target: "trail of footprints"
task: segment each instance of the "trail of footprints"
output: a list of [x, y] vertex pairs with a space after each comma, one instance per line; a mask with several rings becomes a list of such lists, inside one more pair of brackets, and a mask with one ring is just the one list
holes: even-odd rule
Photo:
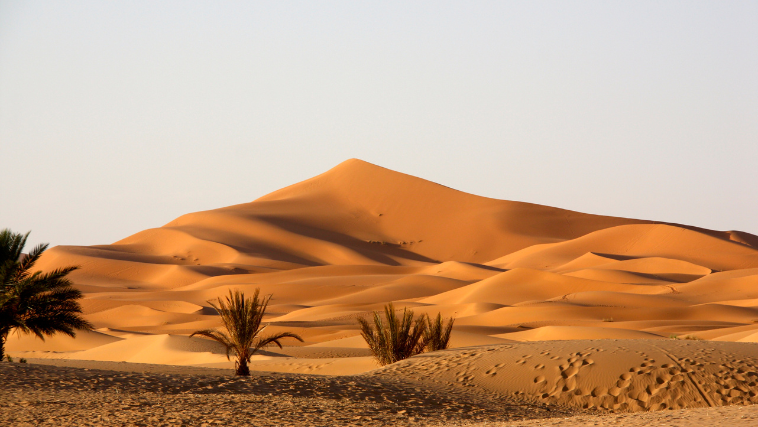
[[[728, 363], [718, 366], [714, 363], [707, 369], [706, 365], [688, 357], [673, 363], [660, 364], [643, 353], [644, 360], [639, 366], [635, 366], [619, 376], [616, 382], [608, 387], [598, 386], [591, 390], [577, 386], [577, 378], [581, 371], [595, 363], [590, 357], [591, 352], [571, 353], [566, 363], [559, 365], [560, 375], [553, 385], [548, 385], [543, 375], [536, 375], [533, 382], [544, 385], [539, 398], [544, 399], [556, 398], [586, 408], [594, 407], [624, 411], [675, 409], [690, 407], [758, 403], [757, 395], [755, 386], [758, 382], [758, 372], [735, 367]], [[712, 374], [718, 378], [713, 381]]]
[[[552, 355], [547, 351], [539, 352], [540, 357], [562, 362], [556, 367], [557, 375], [549, 371], [544, 364], [527, 354], [516, 360], [511, 366], [531, 369], [534, 374], [533, 381], [537, 392], [525, 393], [544, 402], [566, 403], [587, 409], [598, 408], [619, 411], [645, 411], [740, 404], [744, 405], [758, 403], [758, 369], [755, 362], [737, 359], [724, 363], [709, 362], [704, 363], [692, 358], [674, 358], [668, 363], [660, 363], [643, 351], [635, 351], [642, 359], [641, 364], [632, 367], [607, 386], [588, 387], [579, 380], [595, 363], [592, 357], [593, 353], [606, 351], [603, 349], [588, 348], [582, 351], [570, 353], [566, 356]], [[470, 386], [475, 376], [474, 363], [463, 363], [457, 377], [457, 382]], [[484, 372], [484, 377], [493, 378], [509, 364], [497, 363]], [[524, 395], [524, 392], [514, 391], [513, 395]], [[628, 348], [618, 348], [622, 352], [629, 352]], [[702, 354], [713, 360], [713, 354]]]
[[[416, 377], [421, 381], [486, 390], [492, 390], [492, 397], [504, 394], [551, 404], [568, 405], [576, 408], [613, 410], [621, 412], [672, 409], [758, 403], [758, 361], [749, 357], [740, 358], [710, 342], [709, 348], [694, 348], [688, 343], [668, 343], [661, 347], [657, 345], [640, 348], [622, 346], [597, 348], [558, 347], [533, 353], [516, 353], [517, 358], [513, 358], [514, 352], [523, 350], [518, 346], [495, 346], [487, 348], [469, 349], [441, 357], [432, 357], [409, 363], [413, 370], [405, 370], [402, 363], [387, 370], [409, 377]], [[608, 371], [609, 366], [605, 361], [610, 357], [638, 361], [615, 376]], [[513, 380], [520, 384], [526, 374], [531, 387], [508, 388], [508, 383]], [[445, 380], [445, 372], [454, 373], [454, 385]], [[603, 361], [599, 366], [597, 360]]]
[[736, 404], [741, 405], [758, 403], [758, 370], [754, 364], [745, 363], [745, 361], [738, 359], [719, 364], [715, 363], [708, 363], [704, 364], [690, 358], [682, 358], [679, 363], [698, 373], [697, 384], [702, 391], [711, 401], [715, 406]]

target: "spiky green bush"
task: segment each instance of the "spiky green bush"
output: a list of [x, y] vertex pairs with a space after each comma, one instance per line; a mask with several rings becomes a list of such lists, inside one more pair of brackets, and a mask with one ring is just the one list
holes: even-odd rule
[[401, 317], [397, 314], [393, 304], [389, 302], [384, 309], [384, 320], [378, 311], [373, 313], [373, 324], [363, 317], [358, 319], [362, 337], [367, 343], [372, 354], [381, 365], [387, 365], [424, 352], [424, 346], [423, 337], [426, 330], [426, 321], [424, 315], [415, 319], [413, 311], [404, 308]]

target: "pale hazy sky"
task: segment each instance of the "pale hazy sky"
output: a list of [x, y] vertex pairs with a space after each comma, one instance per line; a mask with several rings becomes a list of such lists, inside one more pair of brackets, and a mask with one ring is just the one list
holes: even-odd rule
[[107, 244], [146, 228], [160, 226], [185, 213], [242, 203], [328, 170], [343, 160], [355, 157], [482, 196], [543, 204], [591, 213], [682, 223], [721, 230], [735, 229], [758, 233], [758, 1], [586, 1], [338, 2], [48, 1], [0, 1], [0, 227], [32, 232], [32, 243], [73, 244]]

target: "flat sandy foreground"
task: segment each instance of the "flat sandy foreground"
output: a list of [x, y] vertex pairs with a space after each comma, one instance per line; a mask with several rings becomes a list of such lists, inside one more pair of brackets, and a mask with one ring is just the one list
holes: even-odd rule
[[[622, 413], [601, 409], [581, 409], [561, 404], [540, 402], [523, 393], [504, 393], [478, 383], [440, 381], [447, 369], [438, 366], [440, 360], [448, 361], [462, 355], [482, 365], [487, 355], [508, 352], [485, 347], [448, 352], [444, 357], [413, 358], [386, 368], [358, 375], [343, 376], [256, 372], [249, 378], [233, 377], [228, 370], [197, 367], [51, 359], [35, 359], [26, 364], [0, 362], [0, 422], [8, 426], [68, 425], [176, 425], [199, 426], [223, 425], [282, 426], [392, 426], [397, 425], [452, 426], [713, 426], [758, 425], [758, 405], [732, 406]], [[721, 374], [727, 366], [737, 373], [729, 378], [722, 374], [712, 385], [722, 384], [738, 391], [741, 385], [734, 377], [752, 379], [754, 371], [729, 359], [717, 365]], [[720, 404], [746, 405], [749, 401], [726, 397]], [[694, 383], [701, 383], [704, 377], [695, 370], [687, 373]], [[659, 378], [654, 370], [635, 374], [644, 382], [647, 377]], [[720, 388], [713, 396], [730, 396]], [[438, 374], [424, 374], [431, 366]], [[416, 375], [402, 375], [409, 367]], [[664, 385], [659, 395], [667, 395]]]
[[[0, 376], [3, 386], [0, 392], [0, 418], [4, 425], [186, 425], [323, 426], [346, 425], [434, 425], [464, 422], [514, 420], [551, 416], [571, 416], [577, 412], [570, 409], [512, 399], [489, 402], [476, 395], [467, 395], [464, 390], [454, 393], [416, 387], [411, 383], [367, 376], [328, 376], [264, 373], [256, 373], [250, 378], [233, 377], [227, 370], [188, 367], [94, 362], [93, 366], [112, 370], [50, 366], [35, 364], [0, 364]], [[88, 362], [78, 362], [77, 366], [86, 366]]]

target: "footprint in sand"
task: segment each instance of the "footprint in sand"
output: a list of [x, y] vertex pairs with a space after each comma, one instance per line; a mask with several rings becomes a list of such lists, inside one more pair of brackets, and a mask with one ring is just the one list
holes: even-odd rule
[[567, 379], [572, 377], [576, 375], [579, 371], [579, 369], [575, 366], [572, 365], [562, 371], [561, 374], [562, 377]]
[[596, 388], [592, 390], [591, 395], [594, 397], [602, 397], [608, 395], [608, 389], [604, 387], [600, 386], [602, 387], [596, 387]]

